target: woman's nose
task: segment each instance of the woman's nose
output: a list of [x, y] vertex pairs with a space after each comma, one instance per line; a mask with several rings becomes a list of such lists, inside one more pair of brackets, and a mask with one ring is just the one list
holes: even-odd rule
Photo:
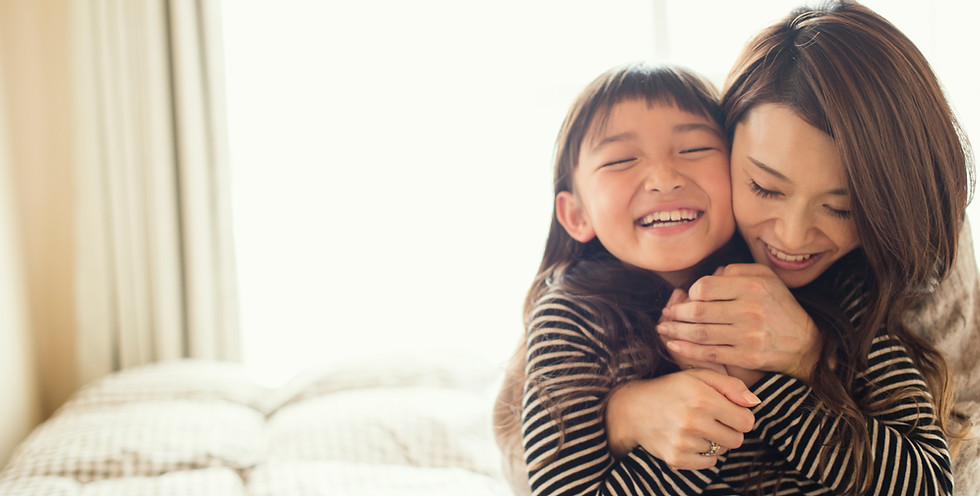
[[809, 242], [810, 233], [814, 227], [812, 220], [808, 214], [800, 209], [790, 207], [782, 210], [782, 212], [778, 213], [774, 227], [774, 233], [782, 244], [782, 248], [788, 250], [798, 249], [806, 246]]

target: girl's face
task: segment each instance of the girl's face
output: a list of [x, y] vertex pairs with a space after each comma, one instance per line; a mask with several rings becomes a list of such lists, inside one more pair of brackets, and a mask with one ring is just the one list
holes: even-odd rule
[[845, 179], [843, 166], [831, 137], [800, 118], [790, 108], [776, 104], [761, 104], [751, 110], [736, 127], [732, 147], [731, 166], [734, 211], [739, 231], [747, 243], [755, 261], [770, 266], [789, 288], [798, 287], [810, 283], [837, 260], [859, 246], [857, 231], [851, 216], [850, 196]]
[[578, 164], [573, 175], [574, 192], [561, 192], [556, 199], [556, 212], [561, 223], [574, 239], [584, 243], [595, 237], [617, 258], [629, 265], [657, 272], [671, 283], [678, 285], [688, 282], [689, 273], [697, 264], [726, 243], [734, 234], [727, 144], [721, 131], [713, 121], [666, 104], [649, 104], [643, 98], [621, 101], [612, 108], [604, 129], [591, 129], [581, 146]]

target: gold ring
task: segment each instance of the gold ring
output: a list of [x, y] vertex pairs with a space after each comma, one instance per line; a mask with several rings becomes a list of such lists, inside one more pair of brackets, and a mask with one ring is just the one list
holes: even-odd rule
[[720, 445], [716, 443], [713, 441], [708, 441], [712, 444], [711, 445], [709, 450], [705, 452], [699, 453], [702, 456], [715, 456], [720, 448]]

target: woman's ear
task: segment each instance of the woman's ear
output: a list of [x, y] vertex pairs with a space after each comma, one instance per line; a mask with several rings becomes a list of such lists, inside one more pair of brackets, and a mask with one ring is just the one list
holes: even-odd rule
[[562, 191], [556, 196], [555, 211], [558, 222], [562, 225], [570, 237], [581, 243], [585, 243], [592, 240], [595, 236], [595, 232], [577, 197], [568, 191]]

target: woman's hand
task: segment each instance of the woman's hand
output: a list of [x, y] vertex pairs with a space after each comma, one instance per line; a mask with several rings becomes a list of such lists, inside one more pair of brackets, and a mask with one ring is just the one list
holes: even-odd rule
[[[667, 349], [670, 354], [673, 361], [679, 368], [684, 369], [704, 368], [712, 370], [725, 375], [729, 375], [726, 366], [723, 364], [694, 359], [679, 355], [675, 353], [668, 347]], [[672, 293], [665, 307], [687, 301], [687, 293], [678, 289]], [[659, 337], [666, 347], [671, 339], [661, 334]], [[661, 314], [660, 323], [666, 322], [666, 317]]]
[[639, 445], [652, 455], [679, 469], [693, 470], [708, 468], [715, 464], [717, 457], [700, 454], [710, 450], [712, 441], [721, 446], [716, 455], [741, 446], [745, 434], [753, 427], [754, 417], [748, 408], [759, 404], [759, 399], [752, 394], [740, 380], [706, 369], [689, 369], [651, 379], [628, 382], [614, 389], [607, 398], [605, 424], [610, 450], [615, 457], [620, 458]]
[[714, 275], [701, 278], [690, 287], [686, 302], [673, 298], [663, 312], [663, 319], [656, 329], [666, 341], [669, 349], [674, 358], [731, 365], [729, 372], [749, 381], [762, 376], [747, 371], [773, 371], [787, 374], [808, 382], [820, 356], [821, 336], [813, 321], [771, 269], [761, 264], [734, 264], [719, 269]]

